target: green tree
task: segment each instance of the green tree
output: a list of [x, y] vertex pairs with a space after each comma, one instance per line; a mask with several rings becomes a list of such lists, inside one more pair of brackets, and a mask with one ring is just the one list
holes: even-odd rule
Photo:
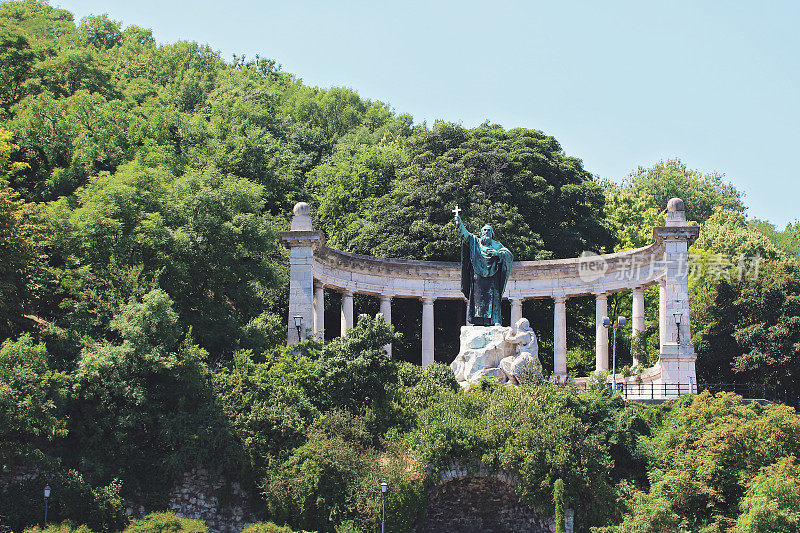
[[24, 202], [9, 185], [7, 180], [20, 170], [25, 169], [25, 163], [11, 162], [11, 155], [15, 146], [11, 142], [11, 133], [0, 128], [0, 256], [4, 257], [0, 265], [0, 335], [7, 335], [19, 326], [23, 314], [29, 303], [32, 287], [41, 272], [42, 262], [42, 227], [38, 206]]
[[9, 468], [37, 465], [45, 466], [53, 459], [46, 451], [50, 443], [66, 435], [67, 429], [64, 410], [68, 387], [70, 382], [68, 377], [49, 368], [47, 351], [43, 344], [35, 344], [29, 335], [23, 335], [17, 341], [7, 340], [0, 345], [0, 463]]
[[30, 74], [32, 67], [36, 60], [36, 56], [28, 40], [18, 27], [10, 24], [3, 19], [0, 23], [0, 106], [7, 114], [10, 110], [12, 105], [18, 102], [24, 96], [24, 84]]
[[744, 214], [745, 207], [742, 201], [742, 193], [723, 180], [724, 175], [717, 173], [703, 173], [689, 169], [678, 159], [659, 162], [649, 168], [638, 167], [623, 181], [622, 190], [630, 193], [635, 197], [646, 199], [649, 206], [661, 212], [665, 209], [669, 198], [678, 197], [684, 200], [687, 218], [692, 221], [703, 222], [709, 218], [717, 207]]
[[797, 304], [800, 292], [800, 268], [794, 259], [762, 261], [756, 276], [749, 275], [722, 280], [708, 293], [708, 297], [697, 302], [704, 325], [697, 334], [698, 370], [704, 380], [734, 379], [765, 383], [781, 391], [794, 391], [800, 385], [797, 344], [800, 340], [800, 330], [796, 324]]
[[773, 465], [764, 468], [752, 481], [740, 505], [742, 511], [733, 530], [736, 533], [800, 533], [800, 470], [793, 457], [782, 459]]
[[236, 347], [242, 327], [264, 310], [278, 290], [282, 266], [275, 265], [282, 253], [277, 247], [273, 219], [263, 215], [263, 188], [244, 179], [223, 176], [213, 171], [192, 171], [178, 178], [161, 169], [152, 169], [131, 163], [113, 175], [104, 174], [92, 179], [73, 199], [62, 199], [50, 205], [48, 213], [51, 249], [62, 266], [58, 271], [61, 293], [55, 296], [68, 311], [57, 313], [66, 326], [96, 336], [106, 328], [112, 313], [132, 296], [139, 296], [156, 286], [162, 287], [173, 299], [182, 324], [193, 327], [201, 345], [218, 353], [230, 354]]
[[712, 215], [702, 225], [700, 234], [694, 245], [695, 249], [700, 249], [718, 254], [724, 254], [728, 260], [735, 262], [739, 257], [769, 259], [774, 259], [781, 255], [780, 251], [770, 239], [747, 223], [743, 214], [735, 211], [715, 208]]
[[782, 231], [777, 230], [775, 226], [766, 221], [756, 219], [748, 222], [750, 226], [770, 239], [777, 248], [790, 255], [795, 256], [800, 255], [800, 222], [788, 223]]
[[359, 221], [349, 224], [345, 234], [335, 236], [350, 251], [388, 257], [443, 260], [455, 260], [458, 256], [458, 246], [449, 223], [453, 216], [447, 207], [457, 204], [464, 207], [464, 224], [491, 223], [502, 241], [520, 260], [576, 256], [582, 251], [612, 246], [613, 236], [603, 222], [604, 197], [600, 188], [577, 159], [566, 156], [555, 139], [536, 131], [517, 129], [506, 132], [501, 127], [487, 124], [471, 130], [450, 124], [436, 123], [431, 130], [419, 129], [407, 142], [408, 164], [398, 171], [390, 192], [371, 202], [365, 202]]
[[99, 50], [107, 50], [121, 43], [123, 36], [121, 26], [121, 22], [110, 20], [106, 14], [96, 16], [90, 15], [83, 18], [80, 23], [77, 29], [79, 38], [83, 44], [94, 47]]
[[654, 440], [659, 455], [658, 466], [663, 472], [660, 482], [663, 486], [662, 494], [668, 497], [672, 510], [686, 520], [692, 531], [716, 523], [723, 526], [737, 515], [739, 502], [749, 481], [755, 477], [761, 468], [800, 451], [800, 419], [790, 407], [775, 405], [762, 408], [742, 404], [740, 397], [726, 392], [715, 396], [705, 393], [687, 398], [664, 423]]
[[592, 533], [688, 533], [685, 522], [673, 509], [668, 497], [662, 493], [659, 485], [650, 493], [636, 492], [627, 503], [630, 509], [622, 523], [616, 526], [592, 528]]
[[183, 336], [169, 298], [163, 291], [155, 290], [123, 307], [110, 326], [123, 338], [121, 343], [96, 343], [84, 349], [75, 374], [74, 397], [69, 414], [71, 439], [75, 443], [70, 460], [97, 479], [122, 479], [124, 494], [129, 498], [141, 498], [148, 507], [164, 505], [169, 488], [189, 466], [214, 464], [226, 469], [236, 469], [239, 458], [211, 395], [209, 370], [206, 365], [207, 353], [192, 343], [191, 338]]
[[607, 219], [614, 231], [618, 242], [613, 251], [620, 251], [643, 247], [653, 243], [652, 228], [658, 226], [663, 226], [666, 218], [662, 212], [666, 204], [660, 208], [652, 206], [652, 200], [644, 196], [639, 196], [628, 190], [606, 183], [606, 213]]

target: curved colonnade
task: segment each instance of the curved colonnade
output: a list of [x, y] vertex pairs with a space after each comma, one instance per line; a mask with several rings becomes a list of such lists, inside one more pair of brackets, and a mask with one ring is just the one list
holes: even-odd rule
[[[688, 247], [697, 236], [698, 228], [686, 225], [682, 200], [673, 199], [668, 206], [666, 227], [653, 228], [654, 243], [642, 248], [611, 254], [542, 261], [517, 261], [513, 263], [504, 298], [510, 301], [512, 323], [522, 316], [522, 304], [526, 299], [547, 298], [554, 300], [554, 370], [559, 377], [566, 377], [567, 328], [566, 301], [571, 297], [593, 295], [596, 303], [596, 370], [608, 370], [608, 330], [601, 321], [608, 313], [608, 296], [619, 291], [632, 291], [633, 301], [632, 331], [644, 331], [644, 288], [659, 283], [659, 311], [660, 359], [656, 366], [645, 371], [638, 379], [650, 382], [691, 385], [696, 382], [694, 370], [695, 353], [690, 341], [688, 286]], [[439, 299], [466, 300], [460, 290], [460, 263], [392, 259], [352, 254], [325, 247], [323, 233], [313, 229], [308, 204], [300, 203], [295, 206], [291, 232], [281, 232], [281, 239], [290, 249], [290, 301], [287, 329], [289, 345], [299, 340], [294, 317], [301, 316], [305, 325], [311, 325], [311, 334], [320, 334], [324, 323], [324, 289], [339, 291], [342, 295], [341, 320], [343, 334], [353, 326], [353, 294], [366, 294], [378, 297], [383, 317], [391, 324], [391, 299], [396, 298], [415, 298], [422, 301], [422, 364], [426, 365], [434, 361], [434, 302]]]

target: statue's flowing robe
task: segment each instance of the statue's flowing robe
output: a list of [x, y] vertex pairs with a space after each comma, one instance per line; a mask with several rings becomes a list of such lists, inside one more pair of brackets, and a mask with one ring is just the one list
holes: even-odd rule
[[[479, 237], [470, 234], [460, 222], [458, 230], [462, 240], [461, 267], [461, 291], [469, 300], [467, 312], [467, 319], [470, 324], [477, 325], [500, 325], [502, 320], [501, 309], [501, 301], [510, 273], [513, 256], [510, 251], [494, 240], [488, 246], [481, 244]], [[497, 255], [491, 256], [487, 253], [490, 248], [497, 251]]]

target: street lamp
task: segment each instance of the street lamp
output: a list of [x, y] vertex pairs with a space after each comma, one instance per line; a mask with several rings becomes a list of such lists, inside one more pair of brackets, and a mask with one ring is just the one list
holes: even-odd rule
[[683, 313], [677, 312], [673, 314], [676, 326], [676, 341], [679, 345], [680, 343], [680, 326], [681, 324], [682, 314]]
[[44, 518], [44, 528], [48, 528], [47, 527], [48, 501], [51, 493], [51, 488], [48, 483], [43, 489], [45, 503]]
[[626, 318], [623, 316], [618, 316], [617, 320], [615, 325], [612, 325], [610, 318], [606, 316], [607, 317], [603, 317], [603, 326], [607, 328], [613, 328], [613, 347], [612, 351], [613, 355], [612, 378], [613, 388], [616, 392], [616, 336], [617, 328], [626, 324]]
[[385, 502], [386, 494], [388, 490], [388, 484], [384, 480], [381, 484], [382, 502], [382, 516], [381, 533], [385, 533]]
[[296, 329], [297, 329], [298, 335], [298, 342], [303, 339], [302, 338], [301, 331], [302, 331], [302, 327], [303, 317], [299, 315], [297, 315], [293, 317]]

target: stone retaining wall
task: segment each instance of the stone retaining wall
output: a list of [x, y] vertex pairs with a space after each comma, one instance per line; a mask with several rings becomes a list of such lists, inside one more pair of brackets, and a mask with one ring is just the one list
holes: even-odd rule
[[[480, 532], [493, 533], [515, 532], [550, 533], [555, 530], [555, 517], [543, 517], [539, 510], [527, 506], [519, 500], [513, 488], [520, 480], [514, 472], [490, 469], [481, 461], [467, 467], [455, 459], [437, 475], [436, 488], [432, 490], [428, 500], [428, 514], [422, 528], [416, 533], [437, 533], [441, 532], [464, 533]], [[574, 509], [565, 509], [565, 533], [574, 533]], [[428, 475], [434, 474], [434, 470], [429, 466]]]
[[[238, 533], [249, 524], [255, 521], [248, 510], [247, 496], [238, 483], [229, 483], [221, 472], [216, 472], [201, 468], [197, 468], [185, 473], [181, 482], [170, 491], [168, 509], [182, 517], [201, 520], [207, 525], [212, 533]], [[126, 513], [132, 518], [141, 518], [151, 511], [144, 508], [130, 506]]]
[[538, 514], [535, 510], [520, 502], [511, 484], [492, 477], [465, 477], [452, 480], [434, 488], [428, 498], [428, 509], [425, 521], [417, 531], [419, 533], [552, 533], [549, 522]]

